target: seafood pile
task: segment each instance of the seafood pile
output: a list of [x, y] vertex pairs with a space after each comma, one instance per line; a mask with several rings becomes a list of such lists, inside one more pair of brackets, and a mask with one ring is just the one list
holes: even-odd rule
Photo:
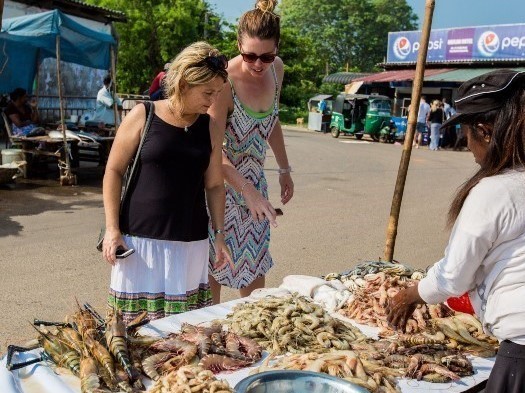
[[303, 297], [296, 294], [283, 297], [267, 297], [252, 303], [244, 303], [235, 306], [225, 321], [229, 331], [255, 340], [263, 347], [274, 354], [318, 352], [325, 352], [331, 349], [345, 350], [350, 348], [350, 343], [367, 339], [359, 329], [348, 323], [332, 317], [320, 306]]
[[[145, 315], [141, 315], [126, 328], [123, 322], [121, 313], [117, 311], [111, 311], [105, 320], [86, 304], [83, 309], [79, 304], [77, 312], [67, 317], [65, 323], [53, 322], [35, 321], [36, 328], [39, 334], [37, 346], [41, 346], [43, 350], [42, 357], [35, 361], [50, 360], [58, 366], [66, 368], [80, 379], [81, 393], [116, 392], [124, 392], [131, 393], [146, 390], [141, 381], [141, 372], [132, 362], [126, 336], [134, 333], [135, 329], [142, 325]], [[34, 348], [24, 348], [14, 347], [20, 352]], [[55, 327], [54, 332], [44, 327], [45, 325]], [[8, 363], [8, 368], [13, 369], [19, 368], [19, 364], [12, 368]], [[12, 345], [9, 352], [13, 352]]]
[[473, 365], [464, 353], [471, 353], [480, 356], [492, 356], [496, 353], [488, 348], [472, 345], [462, 347], [443, 337], [430, 338], [423, 336], [401, 334], [376, 341], [372, 340], [350, 343], [350, 350], [340, 350], [327, 353], [312, 352], [304, 354], [295, 354], [280, 358], [269, 357], [264, 362], [255, 372], [261, 372], [276, 369], [303, 370], [319, 372], [342, 378], [367, 389], [371, 392], [398, 392], [397, 379], [403, 377], [437, 383], [456, 381], [463, 377], [473, 375]]
[[[183, 324], [181, 332], [171, 334], [164, 338], [138, 335], [137, 328], [148, 322], [144, 312], [126, 327], [119, 310], [111, 310], [105, 320], [90, 306], [86, 303], [83, 308], [78, 304], [78, 311], [66, 317], [66, 322], [50, 322], [35, 320], [39, 337], [29, 348], [9, 346], [7, 368], [13, 370], [24, 367], [39, 361], [49, 361], [68, 370], [80, 379], [81, 393], [121, 392], [132, 393], [146, 390], [140, 378], [146, 376], [155, 381], [169, 375], [160, 386], [174, 386], [172, 390], [161, 391], [198, 391], [209, 392], [230, 391], [228, 386], [209, 377], [214, 373], [226, 370], [230, 371], [251, 365], [261, 358], [262, 349], [254, 340], [229, 332], [222, 331], [222, 325], [213, 325], [206, 327]], [[10, 363], [15, 352], [24, 352], [38, 347], [43, 347], [42, 357], [18, 365]], [[183, 378], [195, 380], [188, 389], [175, 387]], [[180, 368], [190, 366], [181, 373], [177, 374]], [[193, 372], [195, 377], [188, 376]]]
[[251, 365], [261, 358], [262, 348], [253, 340], [231, 332], [222, 332], [222, 325], [214, 324], [208, 327], [196, 326], [185, 323], [181, 329], [181, 333], [173, 333], [164, 338], [144, 347], [136, 349], [136, 356], [142, 360], [142, 368], [145, 374], [152, 380], [159, 380], [161, 376], [177, 370], [184, 365], [197, 364], [204, 369], [209, 370], [213, 373], [224, 371], [233, 371]]
[[[363, 283], [353, 290], [353, 295], [348, 301], [346, 305], [339, 310], [339, 313], [359, 323], [366, 324], [370, 326], [379, 326], [382, 330], [383, 334], [389, 330], [386, 317], [387, 313], [386, 307], [389, 299], [394, 297], [398, 292], [414, 285], [417, 285], [418, 281], [414, 279], [395, 275], [388, 275], [383, 271], [379, 273], [367, 274], [362, 279]], [[411, 318], [408, 319], [404, 333], [412, 333], [423, 331], [427, 328], [427, 321], [431, 319], [445, 317], [450, 315], [454, 312], [443, 304], [436, 305], [419, 305], [414, 311]]]
[[227, 381], [217, 380], [212, 372], [199, 366], [184, 366], [176, 370], [172, 371], [161, 378], [155, 384], [149, 391], [151, 393], [177, 393], [181, 392], [210, 393], [229, 393], [233, 391]]
[[365, 388], [372, 392], [380, 392], [391, 393], [398, 392], [395, 377], [402, 377], [404, 374], [403, 370], [387, 369], [386, 367], [372, 366], [371, 371], [366, 368], [367, 361], [360, 359], [358, 351], [342, 350], [323, 354], [313, 352], [302, 354], [296, 354], [272, 360], [269, 356], [262, 365], [252, 373], [256, 373], [278, 369], [295, 370], [304, 370], [308, 371], [321, 372], [337, 377], [342, 378], [357, 385]]
[[414, 280], [421, 280], [425, 275], [423, 270], [412, 268], [403, 264], [378, 261], [373, 261], [371, 262], [365, 262], [358, 265], [351, 270], [342, 274], [336, 273], [331, 273], [324, 276], [324, 280], [339, 280], [348, 288], [352, 291], [354, 291], [365, 286], [366, 284], [365, 276], [383, 273], [386, 275], [396, 276], [403, 280], [410, 278]]

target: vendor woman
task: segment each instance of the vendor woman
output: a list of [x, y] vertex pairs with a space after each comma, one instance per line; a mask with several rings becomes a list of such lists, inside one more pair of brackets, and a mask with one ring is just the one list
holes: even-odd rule
[[467, 137], [468, 147], [481, 168], [461, 186], [450, 206], [448, 221], [453, 226], [444, 258], [431, 267], [427, 275], [418, 285], [399, 292], [389, 304], [388, 321], [395, 329], [402, 329], [417, 305], [421, 303], [435, 304], [468, 292], [471, 303], [486, 332], [496, 337], [501, 343], [485, 392], [501, 392], [512, 393], [523, 392], [525, 388], [525, 73], [507, 69], [490, 72], [470, 80], [460, 86], [455, 104], [458, 113], [445, 122], [442, 127], [459, 124]]

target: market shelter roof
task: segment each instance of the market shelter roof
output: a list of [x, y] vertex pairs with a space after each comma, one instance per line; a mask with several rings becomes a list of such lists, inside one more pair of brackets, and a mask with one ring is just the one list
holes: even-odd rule
[[18, 17], [3, 19], [0, 37], [0, 47], [2, 51], [0, 55], [0, 92], [8, 92], [20, 86], [31, 92], [36, 72], [37, 62], [48, 57], [56, 58], [56, 39], [60, 36], [60, 56], [62, 61], [83, 65], [89, 67], [106, 70], [110, 68], [110, 54], [112, 46], [116, 45], [115, 38], [110, 34], [95, 30], [75, 20], [58, 10], [44, 12]]
[[[378, 73], [373, 74], [363, 77], [354, 79], [353, 82], [362, 82], [363, 84], [380, 83], [398, 82], [409, 81], [413, 81], [415, 77], [415, 69], [410, 69], [406, 70], [397, 70], [385, 71]], [[435, 68], [431, 69], [425, 69], [425, 81], [429, 76], [438, 75], [450, 71], [450, 68]]]
[[323, 78], [323, 83], [332, 83], [347, 84], [351, 82], [356, 79], [366, 76], [370, 75], [370, 73], [343, 72], [340, 72], [328, 75]]
[[43, 10], [49, 10], [58, 9], [67, 14], [107, 23], [112, 21], [123, 22], [128, 22], [125, 13], [121, 11], [110, 9], [106, 7], [91, 4], [78, 0], [40, 0], [37, 2], [34, 0], [13, 0], [17, 3], [25, 4], [29, 6], [35, 6], [36, 2], [37, 6]]
[[[433, 75], [425, 78], [425, 81], [434, 82], [454, 82], [461, 83], [486, 73], [487, 73], [495, 70], [499, 68], [463, 68], [459, 69], [454, 69], [447, 72]], [[525, 67], [513, 67], [514, 70], [519, 71], [525, 71]]]

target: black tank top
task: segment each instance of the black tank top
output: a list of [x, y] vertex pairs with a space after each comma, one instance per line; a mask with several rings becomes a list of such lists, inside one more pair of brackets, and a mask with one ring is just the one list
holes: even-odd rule
[[210, 162], [211, 144], [209, 126], [209, 115], [200, 115], [187, 131], [167, 123], [155, 114], [140, 154], [136, 179], [130, 188], [127, 200], [123, 205], [120, 223], [121, 233], [142, 237], [163, 240], [188, 242], [207, 239], [208, 235], [208, 218], [205, 199], [204, 175]]

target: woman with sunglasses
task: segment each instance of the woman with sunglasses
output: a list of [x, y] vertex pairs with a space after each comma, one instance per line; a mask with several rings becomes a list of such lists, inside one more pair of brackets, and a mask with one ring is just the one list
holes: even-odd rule
[[277, 226], [275, 209], [268, 200], [267, 182], [263, 171], [268, 142], [273, 152], [279, 168], [278, 172], [281, 189], [281, 203], [286, 204], [293, 196], [294, 186], [284, 143], [283, 134], [278, 117], [279, 95], [283, 77], [283, 62], [277, 55], [280, 33], [280, 18], [273, 11], [278, 1], [264, 1], [258, 0], [254, 9], [243, 14], [239, 21], [237, 35], [240, 55], [230, 60], [228, 68], [230, 89], [225, 88], [209, 112], [212, 117], [225, 132], [223, 151], [223, 173], [226, 183], [226, 208], [225, 231], [219, 235], [225, 236], [226, 243], [231, 251], [233, 263], [219, 268], [212, 264], [216, 257], [215, 250], [211, 246], [210, 263], [210, 282], [214, 304], [220, 303], [221, 285], [239, 289], [242, 297], [247, 296], [255, 289], [264, 287], [266, 274], [274, 263], [269, 252], [270, 226]]
[[[227, 59], [207, 43], [199, 42], [186, 47], [170, 65], [165, 78], [167, 99], [157, 101], [148, 107], [137, 105], [124, 119], [118, 131], [107, 163], [103, 186], [103, 192], [106, 221], [106, 231], [103, 243], [103, 257], [112, 265], [109, 304], [123, 311], [124, 321], [129, 322], [141, 311], [147, 311], [150, 320], [210, 305], [211, 296], [208, 284], [209, 243], [208, 238], [208, 207], [213, 228], [218, 233], [224, 229], [224, 215], [225, 195], [222, 173], [222, 131], [214, 129], [207, 111], [217, 98], [227, 79]], [[152, 122], [141, 148], [134, 179], [120, 208], [120, 199], [123, 177], [139, 146], [148, 110], [154, 110]], [[219, 267], [230, 260], [223, 236], [215, 236], [213, 247], [217, 252], [213, 265]], [[117, 248], [136, 251], [123, 259], [116, 259]]]

